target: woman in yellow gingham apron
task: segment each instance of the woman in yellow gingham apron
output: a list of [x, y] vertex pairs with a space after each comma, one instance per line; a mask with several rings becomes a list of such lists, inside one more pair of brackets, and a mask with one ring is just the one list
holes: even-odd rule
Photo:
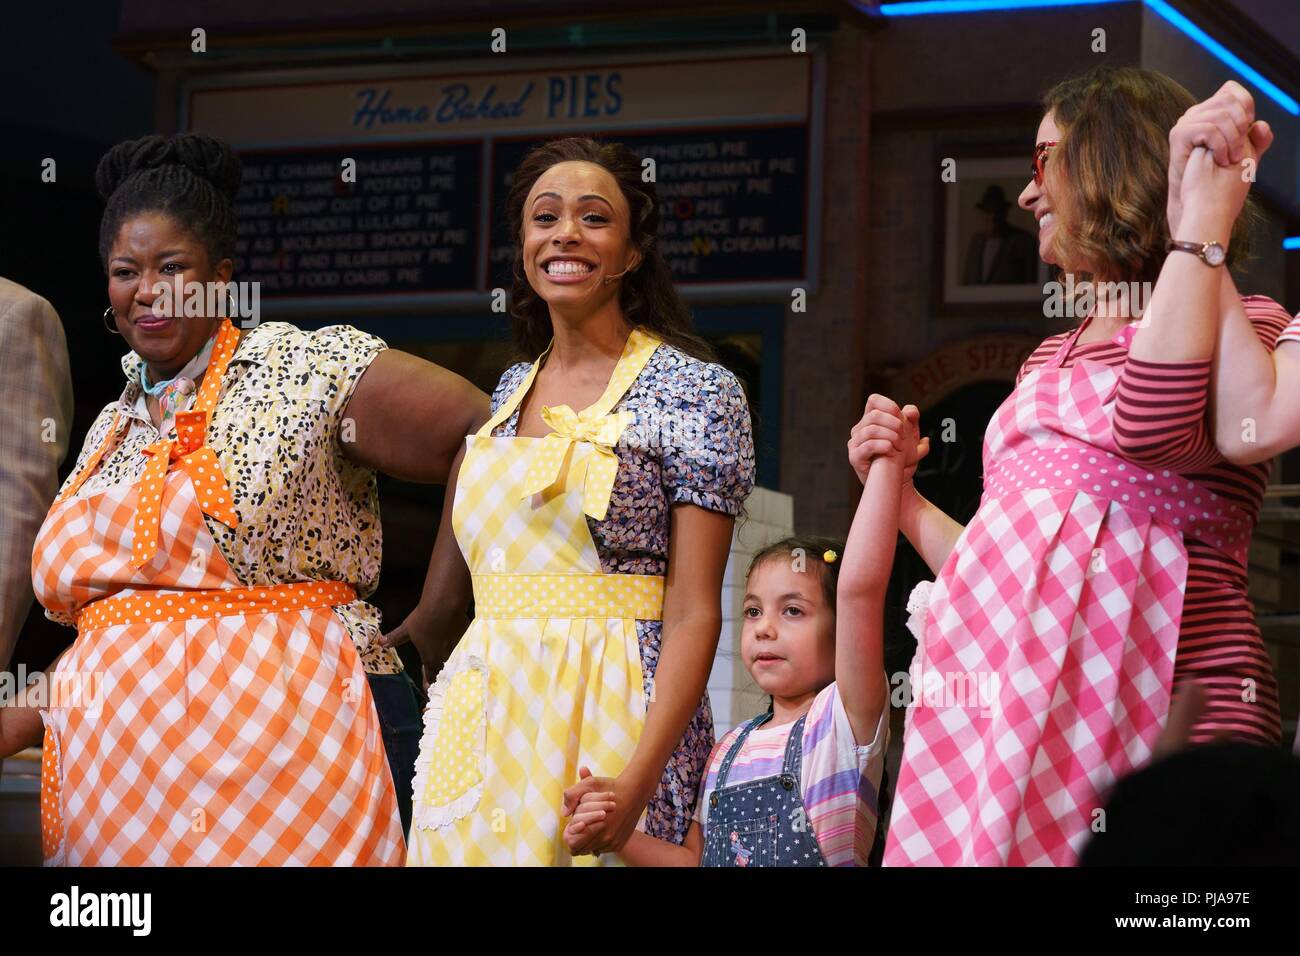
[[[476, 617], [432, 687], [416, 766], [409, 865], [557, 865], [608, 861], [635, 826], [660, 839], [681, 843], [689, 824], [714, 733], [706, 685], [721, 622], [721, 588], [733, 526], [755, 481], [749, 406], [739, 382], [691, 331], [691, 318], [655, 241], [660, 209], [653, 183], [643, 182], [641, 159], [621, 144], [568, 137], [538, 146], [515, 169], [504, 205], [515, 244], [510, 310], [516, 344], [530, 361], [508, 367], [493, 394], [491, 419], [462, 447], [448, 521], [470, 572]], [[576, 795], [608, 784], [616, 797], [601, 830], [576, 846], [574, 861], [563, 839], [561, 824]], [[579, 410], [556, 401], [586, 402], [592, 355], [619, 356], [599, 398]]]
[[585, 516], [605, 517], [618, 463], [612, 449], [633, 416], [611, 410], [648, 361], [660, 341], [642, 330], [633, 330], [602, 397], [577, 414], [567, 406], [543, 407], [542, 418], [555, 430], [542, 438], [496, 438], [491, 434], [523, 401], [549, 348], [532, 366], [526, 378], [476, 435], [469, 437], [453, 504], [453, 526], [472, 575], [476, 617], [431, 689], [424, 736], [416, 766], [415, 799], [408, 863], [419, 865], [552, 865], [569, 861], [560, 826], [564, 789], [578, 780], [578, 767], [587, 766], [598, 776], [616, 776], [633, 756], [646, 711], [635, 621], [660, 619], [664, 592], [662, 575], [604, 574]]

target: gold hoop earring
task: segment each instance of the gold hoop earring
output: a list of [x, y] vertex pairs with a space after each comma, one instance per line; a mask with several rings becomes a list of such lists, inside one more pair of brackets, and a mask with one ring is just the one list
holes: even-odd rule
[[102, 317], [105, 326], [110, 333], [117, 335], [123, 334], [116, 328], [115, 324], [108, 321], [110, 314], [115, 319], [116, 315], [111, 305], [104, 311]]

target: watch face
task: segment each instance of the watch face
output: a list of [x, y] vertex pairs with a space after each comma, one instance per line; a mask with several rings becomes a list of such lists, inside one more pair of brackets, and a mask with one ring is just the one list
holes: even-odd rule
[[1220, 266], [1225, 260], [1225, 252], [1222, 246], [1216, 242], [1211, 242], [1206, 245], [1203, 250], [1203, 255], [1208, 264], [1214, 266]]

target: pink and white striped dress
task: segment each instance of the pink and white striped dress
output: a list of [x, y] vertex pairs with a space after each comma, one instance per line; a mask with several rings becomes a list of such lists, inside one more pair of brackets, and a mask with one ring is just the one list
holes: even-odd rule
[[[984, 498], [934, 582], [912, 673], [913, 705], [908, 711], [903, 756], [885, 853], [885, 865], [1070, 865], [1094, 826], [1101, 826], [1105, 793], [1117, 778], [1147, 759], [1168, 715], [1189, 573], [1189, 542], [1244, 570], [1255, 510], [1215, 481], [1152, 464], [1132, 450], [1137, 439], [1117, 419], [1117, 396], [1136, 387], [1125, 377], [1163, 379], [1160, 365], [1123, 360], [1136, 325], [1096, 348], [1119, 354], [1119, 361], [1097, 361], [1091, 345], [1066, 364], [1086, 323], [1025, 365], [1030, 369], [994, 416], [984, 437]], [[1187, 392], [1188, 368], [1170, 369], [1171, 388]], [[1209, 367], [1195, 369], [1202, 415]], [[1275, 690], [1270, 721], [1277, 726]]]

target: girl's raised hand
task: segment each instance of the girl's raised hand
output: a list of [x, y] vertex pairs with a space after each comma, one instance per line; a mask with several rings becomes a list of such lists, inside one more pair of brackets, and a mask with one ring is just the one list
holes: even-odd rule
[[903, 455], [904, 475], [909, 481], [918, 463], [929, 452], [929, 439], [919, 437], [919, 411], [913, 404], [900, 408], [897, 403], [885, 396], [872, 393], [866, 405], [863, 418], [853, 427], [848, 444], [849, 461], [861, 482], [865, 483], [871, 460], [881, 455], [896, 453]]
[[903, 419], [902, 411], [894, 401], [885, 396], [873, 393], [866, 404], [863, 417], [851, 430], [848, 448], [849, 461], [860, 481], [865, 483], [872, 459], [891, 451], [902, 452], [906, 425]]

